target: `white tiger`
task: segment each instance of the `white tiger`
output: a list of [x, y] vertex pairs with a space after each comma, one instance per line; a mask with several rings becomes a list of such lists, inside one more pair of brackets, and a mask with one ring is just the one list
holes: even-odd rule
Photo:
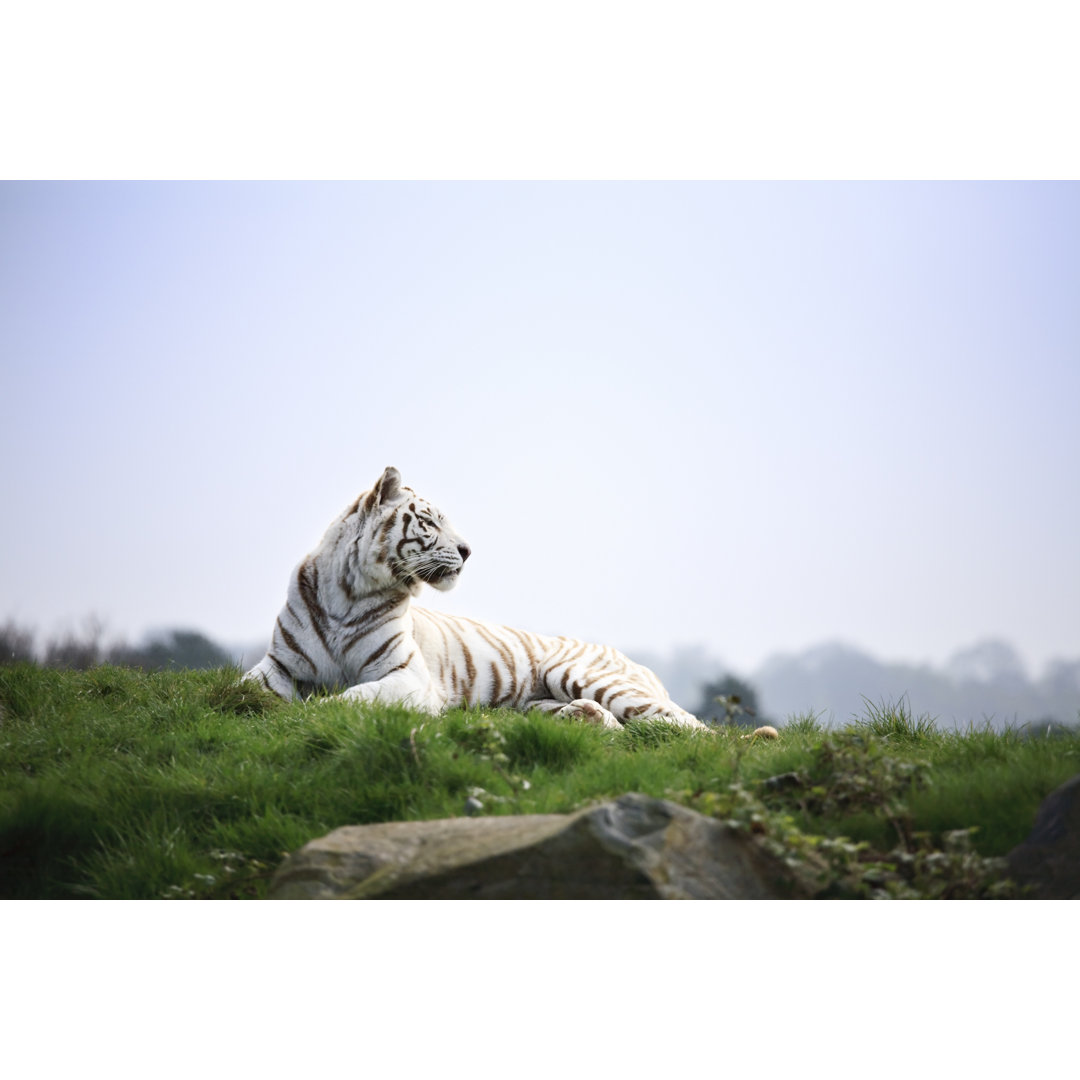
[[246, 675], [288, 700], [321, 689], [343, 689], [341, 698], [399, 703], [434, 715], [449, 707], [485, 705], [573, 717], [616, 728], [631, 718], [655, 718], [705, 730], [707, 726], [672, 702], [657, 676], [611, 647], [585, 643], [568, 637], [550, 637], [429, 610], [410, 604], [425, 582], [442, 591], [454, 587], [471, 549], [436, 508], [402, 484], [398, 470], [388, 467], [371, 490], [361, 495], [328, 529], [317, 548], [296, 567], [290, 580], [287, 603], [277, 618], [268, 652]]

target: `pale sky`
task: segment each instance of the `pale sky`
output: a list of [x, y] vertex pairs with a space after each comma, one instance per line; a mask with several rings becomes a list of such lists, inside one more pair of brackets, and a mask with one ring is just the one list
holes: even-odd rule
[[292, 569], [337, 514], [389, 464], [445, 512], [474, 550], [458, 589], [419, 602], [477, 617], [654, 652], [697, 642], [744, 674], [772, 654], [839, 639], [888, 660], [937, 661], [987, 635], [1010, 639], [1036, 672], [1051, 657], [1080, 657], [1080, 184], [919, 184], [36, 184], [0, 185], [0, 443], [3, 453], [0, 612], [47, 635], [98, 615], [113, 635], [134, 639], [150, 628], [192, 626], [227, 644], [267, 638]]

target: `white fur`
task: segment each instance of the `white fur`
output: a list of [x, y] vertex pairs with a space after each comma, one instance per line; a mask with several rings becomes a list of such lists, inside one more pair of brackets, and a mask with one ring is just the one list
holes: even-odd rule
[[610, 647], [584, 643], [571, 638], [544, 636], [425, 609], [411, 603], [425, 581], [440, 590], [454, 587], [470, 550], [439, 510], [401, 484], [398, 470], [391, 468], [329, 527], [318, 547], [293, 570], [286, 604], [278, 617], [268, 654], [246, 674], [287, 699], [319, 689], [338, 689], [347, 700], [399, 703], [434, 715], [449, 707], [484, 705], [550, 712], [615, 727], [632, 718], [661, 719], [700, 729], [706, 726], [672, 702], [655, 674]]

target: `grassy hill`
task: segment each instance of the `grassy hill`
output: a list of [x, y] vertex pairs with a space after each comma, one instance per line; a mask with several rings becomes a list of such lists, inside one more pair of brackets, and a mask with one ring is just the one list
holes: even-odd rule
[[0, 668], [0, 898], [256, 898], [265, 894], [269, 877], [284, 854], [340, 825], [462, 815], [467, 805], [484, 814], [564, 812], [632, 790], [665, 797], [733, 822], [819, 878], [825, 896], [1012, 896], [996, 860], [1026, 836], [1041, 798], [1080, 769], [1080, 736], [1073, 732], [1049, 738], [1025, 730], [945, 732], [901, 706], [867, 707], [865, 718], [841, 731], [824, 731], [809, 717], [793, 719], [770, 741], [743, 738], [746, 728], [722, 728], [707, 736], [655, 724], [637, 724], [615, 733], [577, 723], [494, 710], [457, 710], [435, 719], [397, 708], [362, 708], [330, 700], [287, 705], [239, 681], [237, 670], [145, 672], [106, 665], [77, 673], [18, 663]]

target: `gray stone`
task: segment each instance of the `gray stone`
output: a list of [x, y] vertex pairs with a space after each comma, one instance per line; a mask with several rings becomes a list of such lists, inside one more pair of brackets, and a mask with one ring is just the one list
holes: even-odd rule
[[1007, 857], [1010, 878], [1031, 888], [1030, 896], [1039, 899], [1080, 899], [1080, 773], [1050, 793], [1039, 807], [1032, 830], [1023, 842], [1011, 851]]
[[747, 834], [674, 803], [637, 794], [632, 794], [573, 814], [477, 817], [343, 827], [306, 845], [285, 860], [272, 881], [269, 893], [271, 899], [774, 899], [807, 897], [807, 891], [784, 865], [760, 849]]

